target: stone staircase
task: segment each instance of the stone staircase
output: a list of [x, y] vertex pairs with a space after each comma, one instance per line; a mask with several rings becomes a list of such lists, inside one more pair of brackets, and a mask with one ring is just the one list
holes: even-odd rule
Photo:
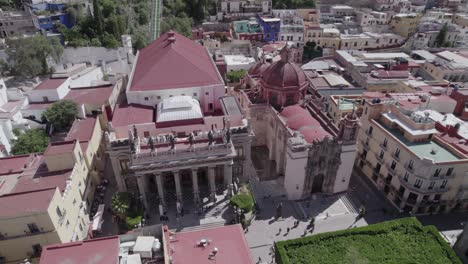
[[181, 229], [177, 230], [176, 229], [172, 229], [171, 232], [183, 232], [198, 231], [203, 230], [220, 227], [225, 226], [225, 222], [224, 221], [220, 221], [218, 222], [213, 222], [199, 225], [195, 226], [185, 227]]
[[351, 214], [358, 214], [358, 209], [355, 204], [351, 199], [349, 196], [350, 195], [346, 193], [346, 194], [341, 195], [340, 199], [343, 203], [347, 209]]

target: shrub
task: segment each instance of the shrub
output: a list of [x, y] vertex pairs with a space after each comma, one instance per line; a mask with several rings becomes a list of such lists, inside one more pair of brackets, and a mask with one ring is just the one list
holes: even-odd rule
[[254, 202], [253, 199], [251, 195], [247, 193], [240, 193], [238, 194], [233, 196], [230, 200], [231, 205], [232, 205], [241, 209], [246, 213], [251, 212], [254, 206]]
[[363, 227], [327, 233], [286, 241], [276, 242], [276, 253], [277, 263], [285, 264], [308, 263], [390, 263], [461, 263], [453, 251], [433, 226], [423, 226], [414, 218], [406, 218]]

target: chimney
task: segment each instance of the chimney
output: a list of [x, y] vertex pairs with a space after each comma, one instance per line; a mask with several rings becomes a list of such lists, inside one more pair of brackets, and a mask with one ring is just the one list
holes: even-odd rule
[[175, 43], [176, 40], [175, 33], [174, 31], [169, 31], [168, 34], [168, 39], [169, 43]]

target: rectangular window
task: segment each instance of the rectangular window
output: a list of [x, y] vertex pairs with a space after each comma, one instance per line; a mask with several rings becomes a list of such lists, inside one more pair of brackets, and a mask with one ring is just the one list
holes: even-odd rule
[[383, 146], [386, 147], [387, 147], [388, 141], [388, 139], [386, 138], [384, 138]]
[[60, 217], [64, 216], [63, 215], [59, 207], [57, 207], [56, 210], [57, 215]]
[[28, 228], [31, 234], [32, 233], [36, 233], [40, 232], [40, 231], [38, 227], [35, 223], [29, 223], [31, 224], [27, 224]]
[[446, 173], [446, 176], [451, 176], [453, 172], [454, 168], [449, 168]]
[[209, 92], [205, 92], [205, 95], [209, 95]]
[[412, 160], [410, 160], [408, 164], [408, 168], [411, 170], [412, 170], [414, 165], [414, 161]]
[[435, 184], [435, 181], [432, 181], [429, 186], [428, 189], [431, 190], [432, 190]]
[[160, 100], [161, 98], [161, 96], [157, 96], [157, 99]]
[[398, 147], [395, 151], [395, 154], [394, 152], [395, 157], [399, 158], [400, 153], [400, 149]]
[[392, 161], [391, 168], [393, 170], [395, 170], [396, 166], [396, 161]]
[[420, 188], [422, 185], [423, 181], [419, 179], [417, 179], [414, 184], [415, 189], [416, 188]]
[[409, 174], [407, 171], [404, 176], [404, 180], [407, 182], [408, 182]]
[[438, 177], [441, 171], [441, 169], [439, 168], [437, 168], [434, 173], [433, 177]]
[[144, 97], [144, 100], [147, 101], [149, 100], [149, 97]]
[[150, 137], [150, 135], [149, 131], [144, 131], [144, 137], [146, 138]]
[[83, 231], [83, 228], [80, 222], [79, 227], [80, 231]]
[[384, 151], [381, 150], [380, 153], [379, 158], [382, 159], [383, 159], [384, 155]]
[[197, 95], [197, 93], [193, 93], [193, 96], [196, 97]]
[[213, 104], [211, 103], [208, 104], [209, 111], [213, 111]]
[[442, 189], [444, 189], [446, 186], [448, 181], [446, 180], [445, 180], [441, 183], [443, 184], [439, 187]]

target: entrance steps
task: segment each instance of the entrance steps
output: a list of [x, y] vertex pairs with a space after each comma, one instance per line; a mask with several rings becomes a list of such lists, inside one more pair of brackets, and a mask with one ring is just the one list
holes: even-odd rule
[[225, 226], [225, 221], [218, 221], [220, 222], [215, 222], [207, 223], [195, 226], [185, 227], [181, 229], [178, 230], [174, 229], [170, 231], [172, 232], [187, 232], [204, 230], [214, 228]]

